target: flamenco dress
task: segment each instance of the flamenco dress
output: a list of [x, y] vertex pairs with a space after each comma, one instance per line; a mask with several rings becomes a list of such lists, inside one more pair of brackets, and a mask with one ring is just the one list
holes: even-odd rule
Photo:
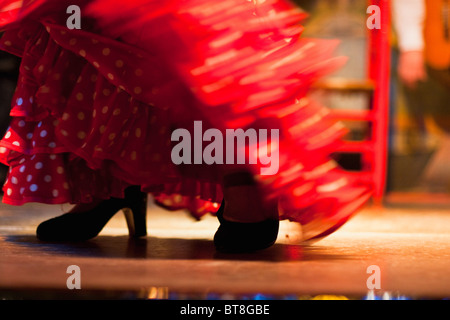
[[[271, 175], [261, 175], [262, 162], [247, 166], [267, 198], [279, 200], [279, 219], [299, 222], [304, 240], [320, 239], [338, 229], [365, 204], [371, 195], [371, 183], [341, 169], [330, 157], [347, 131], [342, 124], [329, 118], [329, 110], [307, 96], [312, 83], [345, 63], [345, 58], [332, 56], [336, 41], [303, 38], [301, 22], [306, 13], [287, 1], [227, 0], [217, 2], [202, 0], [165, 1], [143, 0], [28, 0], [20, 1], [6, 0], [0, 2], [1, 49], [21, 57], [20, 74], [12, 103], [10, 127], [0, 143], [0, 161], [9, 166], [8, 178], [4, 185], [3, 203], [14, 205], [36, 202], [49, 204], [70, 203], [88, 203], [95, 199], [121, 198], [128, 186], [139, 185], [143, 191], [151, 194], [157, 204], [171, 210], [186, 209], [196, 218], [215, 213], [223, 197], [218, 166], [203, 164], [180, 166], [173, 163], [171, 133], [179, 127], [192, 132], [194, 121], [202, 121], [204, 128], [230, 129], [247, 128], [279, 129], [279, 139], [274, 146], [279, 154], [278, 172]], [[81, 10], [81, 29], [68, 29], [66, 8], [76, 4]]]

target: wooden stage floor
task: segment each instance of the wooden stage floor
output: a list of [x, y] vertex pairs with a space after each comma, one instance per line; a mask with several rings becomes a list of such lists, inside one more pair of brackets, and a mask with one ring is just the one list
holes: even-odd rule
[[[55, 244], [39, 242], [35, 237], [35, 228], [39, 222], [62, 213], [70, 207], [33, 204], [17, 207], [0, 204], [0, 299], [248, 299], [263, 297], [274, 299], [310, 299], [317, 297], [345, 298], [358, 300], [370, 298], [403, 299], [450, 299], [450, 208], [404, 207], [380, 207], [368, 206], [334, 234], [312, 245], [302, 246], [297, 243], [298, 229], [295, 225], [283, 222], [277, 243], [270, 249], [250, 254], [220, 254], [215, 251], [211, 240], [219, 224], [213, 216], [198, 222], [194, 221], [183, 212], [170, 212], [148, 205], [148, 237], [137, 241], [128, 239], [125, 220], [121, 214], [116, 215], [97, 238], [87, 242], [75, 244]], [[71, 276], [67, 269], [74, 264], [79, 267], [81, 289], [67, 289], [67, 279]], [[370, 287], [370, 283], [380, 285], [380, 289]]]

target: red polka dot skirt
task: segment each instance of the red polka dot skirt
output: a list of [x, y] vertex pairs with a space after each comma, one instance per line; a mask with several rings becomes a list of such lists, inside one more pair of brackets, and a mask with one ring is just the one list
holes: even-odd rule
[[[195, 218], [216, 210], [222, 199], [219, 176], [221, 167], [204, 164], [185, 166], [175, 165], [171, 157], [173, 131], [181, 127], [193, 133], [193, 121], [202, 121], [205, 129], [275, 128], [281, 133], [276, 147], [279, 154], [279, 169], [275, 175], [260, 175], [262, 163], [247, 166], [269, 197], [280, 199], [280, 218], [300, 222], [306, 239], [321, 237], [334, 231], [352, 216], [370, 197], [371, 184], [343, 171], [329, 157], [346, 131], [343, 126], [328, 117], [328, 110], [310, 99], [308, 93], [310, 85], [317, 79], [338, 67], [346, 59], [333, 57], [334, 41], [301, 38], [303, 12], [286, 1], [255, 2], [243, 0], [207, 1], [203, 0], [175, 1], [130, 0], [125, 2], [116, 0], [38, 1], [6, 8], [16, 1], [3, 5], [0, 22], [5, 32], [1, 39], [0, 48], [22, 58], [19, 78], [11, 109], [12, 123], [0, 143], [0, 161], [9, 166], [8, 178], [4, 186], [3, 203], [19, 205], [29, 202], [40, 202], [49, 204], [90, 202], [94, 198], [122, 197], [126, 186], [138, 185], [156, 198], [157, 203], [169, 209], [188, 209]], [[65, 11], [68, 5], [80, 5], [83, 16], [81, 29], [67, 29]]]

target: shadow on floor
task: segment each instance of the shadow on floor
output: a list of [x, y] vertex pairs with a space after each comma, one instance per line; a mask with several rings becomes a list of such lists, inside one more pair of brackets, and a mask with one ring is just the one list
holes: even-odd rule
[[212, 241], [199, 239], [160, 238], [152, 237], [137, 239], [131, 239], [127, 236], [99, 236], [89, 241], [68, 243], [55, 243], [43, 242], [31, 235], [11, 235], [5, 237], [5, 241], [14, 246], [25, 247], [47, 254], [60, 255], [69, 255], [86, 257], [109, 258], [144, 259], [194, 260], [203, 259], [230, 260], [257, 261], [267, 261], [271, 262], [294, 261], [337, 260], [352, 260], [358, 257], [333, 253], [331, 249], [324, 247], [276, 244], [270, 248], [252, 253], [238, 254], [224, 254], [216, 251]]

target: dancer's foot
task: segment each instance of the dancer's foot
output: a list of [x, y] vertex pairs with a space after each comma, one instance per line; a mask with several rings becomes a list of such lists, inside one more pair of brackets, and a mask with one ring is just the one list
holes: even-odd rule
[[227, 252], [249, 252], [267, 248], [274, 244], [277, 238], [279, 226], [278, 211], [277, 201], [268, 202], [263, 199], [257, 185], [249, 173], [240, 173], [227, 176], [224, 180], [224, 200], [217, 213], [218, 218], [221, 224], [214, 237], [214, 243], [218, 251]]
[[106, 224], [120, 209], [124, 211], [126, 218], [130, 236], [137, 237], [147, 236], [146, 223], [147, 194], [141, 192], [139, 186], [133, 186], [126, 189], [124, 198], [111, 198], [107, 200], [96, 200], [91, 203], [77, 205], [69, 212], [58, 217], [42, 222], [38, 227], [36, 233], [39, 239], [45, 241], [85, 241], [97, 236]]

